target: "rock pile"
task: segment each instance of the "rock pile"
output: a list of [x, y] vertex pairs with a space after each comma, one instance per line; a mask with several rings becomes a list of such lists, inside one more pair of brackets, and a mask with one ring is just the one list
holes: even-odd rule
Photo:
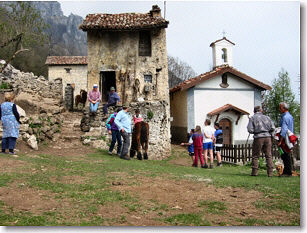
[[[4, 88], [14, 92], [16, 96], [15, 103], [22, 107], [28, 113], [36, 113], [45, 112], [56, 113], [64, 111], [62, 98], [63, 100], [62, 92], [62, 80], [63, 79], [59, 78], [53, 81], [48, 81], [45, 77], [41, 76], [37, 76], [32, 73], [27, 73], [16, 69], [11, 65], [9, 64], [1, 74], [0, 72], [0, 92]], [[0, 97], [0, 101], [3, 102], [3, 93]], [[3, 62], [3, 60], [0, 60], [0, 63]]]

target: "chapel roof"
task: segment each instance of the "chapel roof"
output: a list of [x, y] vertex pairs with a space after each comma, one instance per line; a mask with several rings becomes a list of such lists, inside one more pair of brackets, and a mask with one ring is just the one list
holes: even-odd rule
[[87, 56], [48, 56], [46, 60], [45, 64], [50, 65], [87, 65]]
[[237, 107], [230, 104], [225, 104], [227, 105], [223, 105], [223, 106], [216, 109], [206, 114], [209, 116], [213, 116], [221, 113], [227, 111], [231, 110], [239, 113], [245, 115], [249, 115], [249, 113]]
[[160, 8], [156, 5], [154, 5], [149, 13], [131, 13], [109, 14], [98, 13], [94, 14], [88, 14], [83, 22], [78, 28], [84, 31], [93, 30], [116, 31], [129, 31], [150, 29], [157, 28], [167, 28], [169, 22], [164, 19], [164, 18], [160, 16]]
[[236, 44], [232, 42], [225, 37], [223, 37], [223, 38], [215, 41], [210, 44], [210, 48], [211, 47], [216, 43], [220, 41], [225, 40], [234, 45]]
[[228, 65], [223, 65], [215, 67], [214, 69], [208, 72], [199, 75], [193, 78], [186, 80], [182, 82], [176, 86], [170, 89], [170, 93], [172, 93], [178, 91], [182, 91], [195, 86], [205, 81], [215, 77], [219, 75], [221, 75], [225, 73], [230, 73], [258, 87], [263, 90], [271, 90], [272, 88], [268, 85], [261, 82], [241, 72], [232, 67], [227, 64]]

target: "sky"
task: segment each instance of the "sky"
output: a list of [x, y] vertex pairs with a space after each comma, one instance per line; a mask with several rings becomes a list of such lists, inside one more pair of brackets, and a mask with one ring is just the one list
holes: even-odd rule
[[300, 1], [294, 1], [181, 1], [167, 1], [164, 8], [164, 1], [72, 1], [60, 1], [63, 13], [67, 16], [72, 13], [84, 17], [90, 13], [126, 13], [130, 12], [145, 13], [151, 9], [152, 5], [156, 4], [162, 9], [161, 13], [170, 24], [166, 30], [167, 36], [167, 46], [168, 54], [188, 63], [198, 75], [211, 70], [213, 64], [211, 43], [223, 37], [223, 30], [227, 39], [235, 43], [233, 50], [233, 67], [246, 74], [271, 86], [274, 79], [278, 77], [278, 73], [283, 69], [288, 72], [291, 80], [291, 88], [299, 101], [300, 73]]

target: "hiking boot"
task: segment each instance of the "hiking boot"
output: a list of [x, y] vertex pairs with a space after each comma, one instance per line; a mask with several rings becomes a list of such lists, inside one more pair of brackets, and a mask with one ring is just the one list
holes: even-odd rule
[[213, 169], [214, 167], [214, 165], [212, 164], [210, 164], [210, 169]]
[[208, 168], [208, 165], [206, 164], [205, 163], [204, 165], [200, 167], [204, 168]]
[[112, 155], [112, 152], [108, 151], [108, 154], [111, 155]]
[[120, 158], [125, 160], [129, 160], [131, 159], [127, 156], [120, 156]]
[[218, 163], [217, 162], [217, 166], [222, 166], [222, 162]]

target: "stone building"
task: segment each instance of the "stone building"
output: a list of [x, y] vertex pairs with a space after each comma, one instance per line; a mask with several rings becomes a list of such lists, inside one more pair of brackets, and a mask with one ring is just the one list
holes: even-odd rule
[[116, 90], [121, 96], [122, 102], [127, 103], [138, 100], [140, 98], [147, 100], [164, 100], [168, 102], [169, 98], [168, 87], [168, 73], [166, 43], [166, 34], [165, 29], [168, 25], [168, 21], [161, 17], [161, 12], [159, 6], [153, 6], [152, 10], [148, 13], [143, 14], [139, 13], [107, 14], [88, 14], [79, 28], [87, 32], [88, 50], [88, 91], [92, 88], [93, 84], [97, 83], [103, 96], [104, 102], [110, 87], [114, 86]]
[[[111, 87], [115, 87], [116, 91], [120, 95], [121, 103], [129, 104], [134, 109], [139, 108], [146, 121], [148, 121], [150, 126], [150, 134], [149, 159], [161, 159], [170, 155], [170, 128], [169, 105], [168, 66], [167, 60], [166, 39], [166, 29], [169, 22], [161, 17], [161, 11], [159, 7], [155, 5], [148, 13], [97, 14], [88, 14], [83, 22], [79, 27], [82, 30], [87, 32], [88, 52], [87, 62], [88, 62], [87, 90], [91, 90], [93, 85], [97, 83], [102, 94], [102, 103], [107, 102], [107, 95]], [[98, 112], [97, 117], [93, 120], [86, 112], [82, 122], [86, 129], [94, 132], [100, 127], [105, 127], [99, 123], [104, 119], [98, 119], [100, 115], [103, 118], [102, 113]], [[147, 114], [155, 116], [151, 119], [147, 119]], [[90, 128], [86, 127], [88, 123]]]
[[204, 122], [207, 118], [211, 119], [212, 127], [216, 121], [223, 127], [223, 134], [224, 144], [236, 144], [245, 143], [248, 137], [247, 127], [249, 115], [253, 115], [254, 106], [261, 105], [262, 101], [261, 92], [267, 90], [271, 90], [271, 87], [241, 72], [233, 67], [232, 50], [234, 44], [225, 37], [210, 44], [212, 48], [214, 69], [210, 71], [185, 81], [170, 89], [170, 105], [172, 121], [171, 126], [172, 137], [173, 141], [178, 142], [185, 140], [188, 132], [197, 125], [204, 127]]
[[50, 82], [56, 79], [61, 78], [63, 87], [63, 97], [64, 95], [65, 87], [69, 84], [74, 87], [74, 96], [80, 94], [80, 89], [87, 90], [87, 56], [48, 56], [45, 63], [48, 67], [48, 78]]

